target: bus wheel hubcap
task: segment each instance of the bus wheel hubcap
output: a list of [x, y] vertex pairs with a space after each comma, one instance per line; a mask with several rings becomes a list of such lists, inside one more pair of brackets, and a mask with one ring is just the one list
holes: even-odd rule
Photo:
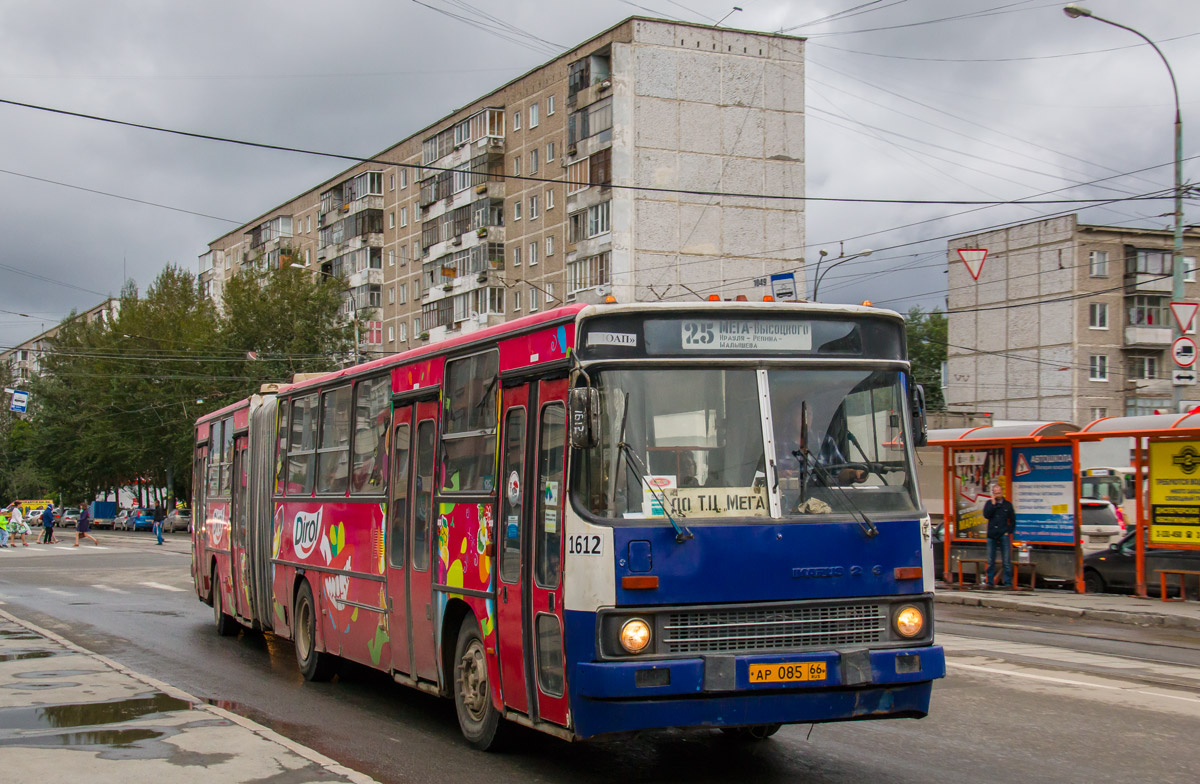
[[477, 639], [472, 641], [464, 652], [459, 665], [459, 692], [464, 706], [473, 720], [480, 721], [484, 718], [489, 698], [487, 683], [486, 665], [481, 644]]

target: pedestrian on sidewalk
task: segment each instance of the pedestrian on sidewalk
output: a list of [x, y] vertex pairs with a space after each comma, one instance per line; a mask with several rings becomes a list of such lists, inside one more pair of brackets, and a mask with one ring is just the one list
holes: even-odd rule
[[9, 547], [9, 514], [14, 507], [10, 504], [0, 515], [0, 548]]
[[157, 538], [157, 545], [161, 546], [164, 542], [162, 531], [165, 518], [165, 512], [160, 504], [155, 509], [153, 515], [153, 530]]
[[53, 512], [53, 502], [47, 504], [41, 515], [41, 522], [44, 529], [43, 543], [54, 544], [58, 543], [54, 533], [55, 518]]
[[89, 532], [91, 520], [89, 509], [85, 506], [81, 511], [77, 521], [76, 532], [76, 541], [74, 546], [78, 547], [82, 538], [86, 538], [92, 540], [95, 545], [99, 546], [98, 540], [93, 536]]
[[[993, 498], [985, 504], [983, 514], [987, 522], [987, 585], [1010, 586], [1012, 578], [1012, 562], [1011, 558], [1012, 536], [1015, 531], [1015, 510], [1011, 502], [1005, 498], [1003, 487], [997, 483], [992, 486]], [[1001, 581], [996, 583], [996, 554], [1001, 555], [1003, 568]]]

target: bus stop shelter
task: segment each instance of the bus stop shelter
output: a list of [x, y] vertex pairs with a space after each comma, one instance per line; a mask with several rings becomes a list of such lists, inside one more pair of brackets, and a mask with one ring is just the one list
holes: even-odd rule
[[1073, 450], [1075, 475], [1079, 477], [1079, 443], [1110, 438], [1134, 438], [1136, 578], [1137, 595], [1146, 597], [1145, 548], [1200, 549], [1200, 409], [1183, 414], [1164, 414], [1100, 418], [1067, 436], [1074, 446]]
[[944, 580], [950, 582], [952, 548], [956, 545], [978, 546], [985, 543], [986, 525], [982, 509], [991, 496], [991, 484], [1000, 483], [1017, 510], [1017, 530], [1013, 541], [1046, 547], [1041, 551], [1062, 564], [1062, 570], [1074, 573], [1077, 591], [1083, 590], [1079, 521], [1078, 446], [1068, 435], [1078, 431], [1078, 426], [1063, 422], [1041, 422], [1024, 424], [980, 427], [930, 432], [928, 444], [943, 449]]

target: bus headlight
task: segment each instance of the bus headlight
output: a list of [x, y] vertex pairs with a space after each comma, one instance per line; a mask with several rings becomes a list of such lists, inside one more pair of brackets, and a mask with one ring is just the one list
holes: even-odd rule
[[911, 605], [906, 605], [898, 611], [894, 617], [894, 627], [901, 636], [907, 638], [913, 638], [920, 635], [924, 627], [924, 619], [922, 611], [918, 607]]
[[621, 646], [629, 653], [636, 654], [645, 650], [649, 645], [651, 638], [651, 631], [649, 626], [643, 619], [635, 618], [624, 623], [621, 628], [619, 638]]

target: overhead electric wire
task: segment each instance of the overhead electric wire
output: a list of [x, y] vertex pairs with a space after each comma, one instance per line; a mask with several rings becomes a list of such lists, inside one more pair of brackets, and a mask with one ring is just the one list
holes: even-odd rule
[[[976, 18], [1039, 10], [1047, 8], [1056, 8], [1061, 7], [1061, 3], [1055, 2], [1048, 3], [1032, 8], [1016, 8], [1015, 6], [1026, 5], [1034, 0], [1020, 0], [1017, 2], [957, 15], [914, 22], [890, 25], [873, 28], [808, 34], [809, 38], [818, 37], [848, 35], [897, 30]], [[780, 31], [786, 33], [796, 28], [790, 28]]]
[[[882, 58], [924, 62], [935, 62], [944, 63], [948, 62], [961, 63], [977, 62], [984, 63], [1013, 62], [1068, 58], [1115, 52], [1121, 50], [1135, 48], [1146, 45], [1142, 43], [1129, 44], [1108, 48], [1056, 54], [998, 58], [939, 58], [910, 56], [864, 51], [835, 46], [821, 42], [811, 42], [814, 46], [854, 54]], [[1156, 40], [1158, 44], [1176, 41], [1200, 36], [1200, 31]]]

